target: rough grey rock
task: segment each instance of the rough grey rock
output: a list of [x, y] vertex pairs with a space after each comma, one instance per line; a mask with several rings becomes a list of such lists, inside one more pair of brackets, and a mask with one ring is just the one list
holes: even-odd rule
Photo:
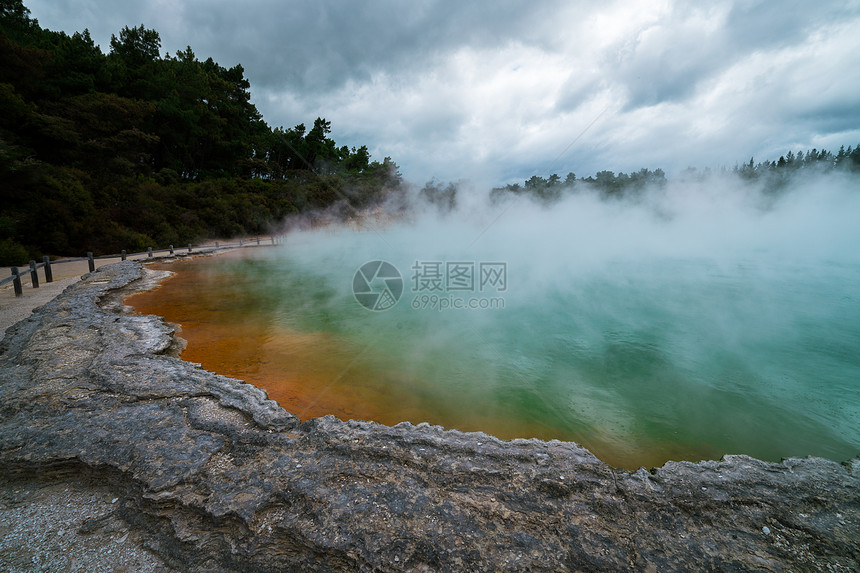
[[722, 461], [667, 463], [661, 468], [631, 472], [612, 468], [575, 443], [532, 440], [503, 441], [484, 434], [449, 431], [425, 424], [393, 426], [325, 417], [302, 422], [268, 399], [264, 391], [177, 359], [172, 327], [157, 317], [132, 315], [122, 309], [121, 296], [145, 277], [141, 264], [131, 261], [101, 268], [10, 329], [0, 345], [0, 466], [5, 480], [92, 483], [109, 488], [118, 497], [115, 512], [167, 566], [184, 571], [660, 571], [695, 570], [738, 571], [857, 571], [860, 565], [860, 457], [842, 464], [819, 458], [791, 459], [769, 464], [746, 456], [726, 456]]

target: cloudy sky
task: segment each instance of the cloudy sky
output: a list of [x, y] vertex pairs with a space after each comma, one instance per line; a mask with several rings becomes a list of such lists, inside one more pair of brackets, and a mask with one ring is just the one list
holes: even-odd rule
[[200, 59], [211, 57], [227, 68], [241, 62], [252, 85], [253, 100], [269, 125], [289, 127], [322, 116], [331, 121], [337, 144], [367, 145], [376, 160], [391, 155], [407, 178], [419, 184], [431, 178], [498, 184], [571, 171], [583, 177], [602, 169], [622, 171], [662, 167], [670, 176], [689, 166], [718, 168], [749, 160], [773, 159], [791, 149], [825, 148], [833, 150], [860, 142], [860, 1], [591, 1], [548, 0], [473, 2], [458, 0], [242, 0], [24, 0], [43, 27], [71, 32], [87, 29], [107, 53], [110, 37], [123, 27], [143, 24], [160, 32], [163, 52], [173, 53], [190, 45]]

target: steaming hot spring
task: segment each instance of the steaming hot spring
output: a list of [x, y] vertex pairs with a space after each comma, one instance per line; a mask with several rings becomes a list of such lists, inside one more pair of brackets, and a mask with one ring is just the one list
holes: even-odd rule
[[856, 454], [860, 441], [860, 235], [854, 216], [860, 204], [857, 191], [809, 182], [774, 201], [720, 185], [675, 186], [637, 202], [604, 201], [583, 192], [547, 207], [524, 201], [485, 207], [476, 202], [444, 217], [429, 212], [398, 223], [354, 229], [335, 227], [290, 233], [282, 245], [169, 264], [176, 274], [157, 290], [128, 299], [138, 312], [158, 314], [181, 326], [181, 336], [189, 342], [182, 358], [262, 387], [286, 409], [305, 419], [331, 413], [343, 419], [368, 419], [387, 424], [424, 421], [466, 431], [483, 431], [503, 438], [528, 437], [577, 441], [611, 464], [630, 468], [743, 453], [769, 460], [814, 454], [842, 461]]

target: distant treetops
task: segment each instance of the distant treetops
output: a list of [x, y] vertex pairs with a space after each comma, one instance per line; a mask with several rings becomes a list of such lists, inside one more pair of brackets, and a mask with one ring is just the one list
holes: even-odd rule
[[[535, 175], [521, 184], [510, 184], [491, 190], [492, 200], [500, 200], [509, 195], [524, 195], [543, 202], [551, 202], [560, 198], [563, 191], [585, 188], [596, 191], [608, 197], [619, 197], [641, 192], [650, 187], [666, 185], [667, 180], [662, 168], [651, 171], [644, 168], [630, 174], [601, 171], [584, 179], [577, 179], [574, 173], [570, 173], [563, 179], [555, 173], [546, 179]], [[721, 173], [731, 173], [747, 181], [760, 181], [764, 192], [776, 192], [783, 188], [793, 177], [801, 173], [841, 171], [851, 173], [860, 173], [860, 145], [853, 148], [841, 146], [836, 155], [829, 151], [815, 149], [795, 154], [791, 151], [777, 160], [756, 163], [752, 157], [748, 163], [737, 165], [731, 170], [723, 169]], [[682, 180], [704, 180], [715, 174], [710, 169], [700, 170], [691, 167], [679, 174]], [[430, 182], [422, 192], [431, 202], [437, 202], [442, 190], [440, 183]], [[452, 188], [448, 190], [448, 203], [454, 203]]]

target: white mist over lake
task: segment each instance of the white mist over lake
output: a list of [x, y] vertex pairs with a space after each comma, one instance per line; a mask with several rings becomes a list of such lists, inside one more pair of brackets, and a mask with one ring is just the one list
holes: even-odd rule
[[[406, 221], [357, 230], [328, 228], [289, 234], [281, 248], [262, 250], [243, 260], [207, 261], [220, 288], [243, 290], [242, 313], [255, 313], [272, 330], [324, 335], [329, 342], [323, 361], [337, 365], [331, 386], [319, 386], [321, 395], [364, 385], [376, 396], [394, 396], [382, 421], [423, 421], [508, 436], [577, 440], [611, 463], [629, 467], [742, 453], [773, 460], [786, 456], [819, 455], [842, 461], [860, 451], [860, 191], [851, 180], [832, 175], [805, 178], [777, 195], [764, 194], [729, 176], [702, 182], [679, 182], [645, 193], [636, 200], [606, 200], [587, 190], [569, 193], [559, 202], [544, 207], [519, 196], [495, 206], [461, 196], [459, 209], [443, 217], [429, 210]], [[353, 295], [355, 270], [374, 259], [392, 263], [402, 274], [403, 293], [396, 306], [378, 313], [364, 309]], [[476, 283], [472, 289], [421, 289], [421, 279], [434, 264], [474, 264]], [[480, 286], [480, 264], [505, 264], [506, 283]], [[475, 309], [438, 308], [454, 299], [496, 301]], [[374, 418], [379, 399], [365, 411], [356, 403], [349, 416]], [[273, 368], [292, 368], [269, 356]]]

